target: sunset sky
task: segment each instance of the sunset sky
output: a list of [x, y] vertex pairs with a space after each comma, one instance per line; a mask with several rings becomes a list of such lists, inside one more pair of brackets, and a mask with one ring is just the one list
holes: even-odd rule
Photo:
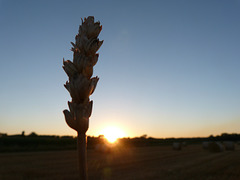
[[144, 134], [153, 137], [161, 138], [166, 137], [191, 137], [215, 135], [223, 133], [240, 133], [240, 0], [159, 0], [144, 1], [138, 0], [107, 1], [103, 0], [90, 1], [62, 0], [0, 0], [0, 79], [1, 83], [0, 100], [0, 133], [18, 134], [23, 131], [27, 134], [34, 132], [38, 134], [59, 135], [76, 135], [76, 132], [67, 126], [62, 111], [67, 108], [67, 101], [71, 101], [71, 97], [63, 85], [69, 79], [62, 68], [63, 58], [72, 60], [71, 41], [74, 41], [82, 18], [89, 16], [95, 16], [95, 20], [100, 22], [103, 27], [99, 37], [104, 43], [98, 52], [100, 56], [97, 64], [94, 68], [94, 76], [99, 76], [100, 80], [94, 93], [90, 98], [94, 103], [88, 134], [98, 136], [106, 126], [116, 126], [124, 131], [127, 137], [140, 136]]

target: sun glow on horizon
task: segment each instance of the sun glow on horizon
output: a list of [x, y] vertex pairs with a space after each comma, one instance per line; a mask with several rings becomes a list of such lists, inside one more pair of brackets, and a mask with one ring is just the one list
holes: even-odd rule
[[119, 128], [115, 126], [109, 126], [105, 128], [101, 131], [101, 134], [105, 135], [104, 136], [110, 143], [114, 143], [118, 138], [121, 138], [125, 136], [126, 135], [124, 131]]

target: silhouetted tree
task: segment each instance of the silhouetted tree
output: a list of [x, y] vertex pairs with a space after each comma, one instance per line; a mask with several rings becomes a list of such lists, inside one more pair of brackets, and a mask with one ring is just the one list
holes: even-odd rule
[[147, 138], [147, 134], [143, 134], [145, 135], [140, 136], [140, 138], [145, 139]]
[[34, 132], [33, 132], [29, 134], [29, 137], [37, 137], [38, 135]]

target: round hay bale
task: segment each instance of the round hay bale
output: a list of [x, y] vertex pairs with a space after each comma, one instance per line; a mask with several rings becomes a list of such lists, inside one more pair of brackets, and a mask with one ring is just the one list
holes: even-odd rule
[[208, 148], [209, 151], [214, 153], [223, 152], [224, 150], [224, 146], [219, 142], [210, 142]]
[[202, 148], [204, 149], [208, 149], [209, 147], [209, 142], [208, 141], [204, 141], [203, 143], [202, 141]]
[[225, 150], [230, 151], [234, 151], [235, 150], [235, 146], [234, 142], [230, 141], [226, 141], [222, 144], [224, 144]]
[[184, 142], [182, 142], [182, 146], [185, 147], [187, 146], [187, 144], [184, 140]]
[[173, 150], [181, 150], [182, 148], [182, 147], [181, 143], [178, 142], [174, 142], [172, 148], [173, 146]]

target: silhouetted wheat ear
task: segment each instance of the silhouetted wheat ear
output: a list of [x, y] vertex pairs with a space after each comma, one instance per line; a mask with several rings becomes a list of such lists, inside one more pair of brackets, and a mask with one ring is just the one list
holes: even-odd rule
[[69, 110], [64, 110], [65, 119], [68, 125], [80, 133], [84, 133], [88, 130], [89, 120], [92, 110], [92, 106], [93, 102], [89, 100], [89, 96], [93, 93], [96, 87], [99, 78], [95, 77], [91, 78], [93, 73], [93, 66], [97, 63], [99, 55], [96, 53], [104, 41], [99, 41], [98, 36], [102, 28], [99, 22], [94, 23], [94, 17], [90, 16], [88, 18], [84, 18], [84, 22], [82, 19], [82, 25], [80, 25], [78, 34], [76, 35], [75, 40], [76, 40], [75, 45], [72, 41], [71, 44], [73, 45], [72, 50], [74, 52], [73, 59], [73, 63], [69, 60], [65, 61], [63, 59], [63, 68], [68, 76], [70, 80], [64, 85], [69, 92], [72, 98], [72, 102], [68, 102]]
[[[78, 135], [78, 151], [84, 151], [84, 147], [86, 150], [86, 132], [89, 127], [89, 118], [92, 112], [93, 101], [90, 101], [89, 97], [94, 91], [96, 87], [99, 77], [92, 77], [93, 73], [93, 66], [97, 63], [99, 55], [96, 53], [101, 46], [104, 41], [99, 41], [98, 36], [102, 29], [100, 22], [94, 22], [94, 16], [90, 16], [82, 21], [82, 25], [80, 25], [78, 33], [75, 38], [75, 43], [71, 42], [72, 46], [73, 56], [73, 63], [69, 60], [63, 60], [63, 68], [67, 75], [68, 75], [69, 79], [64, 86], [69, 92], [72, 98], [72, 102], [68, 102], [69, 110], [64, 110], [65, 119], [68, 126], [77, 131]], [[80, 172], [81, 179], [87, 179], [87, 173], [83, 177]], [[81, 157], [84, 152], [78, 155], [86, 161], [86, 157]], [[79, 162], [80, 167], [82, 163], [87, 163], [85, 162]], [[86, 168], [85, 166], [81, 168]]]

